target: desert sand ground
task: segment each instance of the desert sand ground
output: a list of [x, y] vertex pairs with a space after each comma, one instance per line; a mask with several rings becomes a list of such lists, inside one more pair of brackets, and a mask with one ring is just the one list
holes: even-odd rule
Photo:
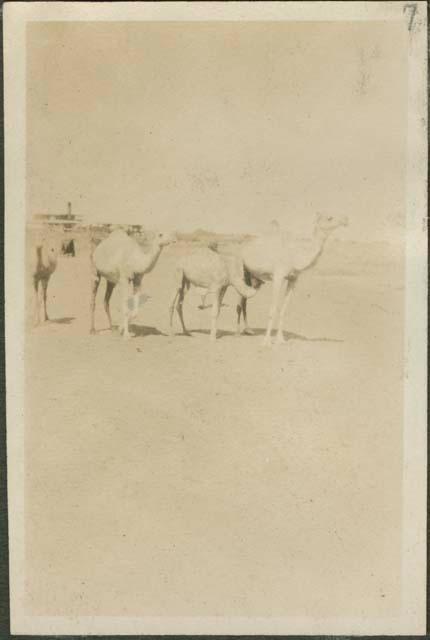
[[[265, 349], [261, 344], [270, 300], [270, 285], [264, 286], [248, 306], [250, 323], [257, 335], [235, 337], [235, 294], [229, 289], [219, 322], [220, 336], [215, 344], [209, 343], [210, 311], [199, 310], [200, 296], [190, 291], [184, 307], [192, 338], [179, 335], [167, 337], [168, 308], [173, 292], [175, 260], [190, 248], [183, 244], [165, 249], [156, 267], [143, 283], [150, 300], [143, 306], [133, 328], [136, 336], [127, 342], [109, 330], [102, 306], [104, 284], [99, 289], [96, 319], [98, 335], [89, 336], [89, 255], [84, 246], [75, 258], [61, 258], [48, 290], [50, 322], [34, 330], [28, 323], [26, 338], [26, 465], [27, 605], [34, 613], [48, 615], [140, 615], [331, 616], [389, 615], [399, 606], [402, 449], [403, 257], [388, 244], [361, 244], [331, 241], [317, 268], [302, 277], [292, 301], [286, 323], [288, 344]], [[119, 296], [116, 290], [111, 301], [114, 323], [119, 321]]]

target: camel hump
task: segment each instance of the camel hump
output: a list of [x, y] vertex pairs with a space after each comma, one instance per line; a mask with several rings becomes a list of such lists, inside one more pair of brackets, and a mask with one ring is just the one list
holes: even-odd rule
[[219, 283], [228, 279], [228, 273], [226, 264], [219, 254], [206, 247], [197, 250], [183, 257], [179, 266], [181, 267], [187, 279], [195, 286], [207, 287], [215, 282]]
[[118, 239], [123, 239], [125, 238], [130, 239], [130, 237], [124, 229], [120, 228], [119, 228], [112, 231], [106, 240], [116, 241]]

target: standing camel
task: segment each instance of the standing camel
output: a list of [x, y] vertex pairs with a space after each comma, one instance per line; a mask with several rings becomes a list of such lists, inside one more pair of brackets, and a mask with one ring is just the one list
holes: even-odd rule
[[[252, 240], [243, 247], [241, 254], [244, 266], [245, 277], [254, 277], [263, 282], [272, 281], [272, 297], [267, 328], [264, 339], [264, 344], [268, 346], [271, 342], [271, 335], [275, 319], [279, 315], [278, 327], [276, 340], [278, 344], [285, 342], [283, 331], [283, 323], [286, 310], [299, 276], [316, 265], [324, 250], [328, 238], [335, 229], [348, 224], [348, 217], [338, 217], [319, 214], [316, 219], [313, 235], [309, 244], [305, 250], [294, 246], [290, 238], [280, 233], [276, 233], [275, 227], [270, 235], [265, 236]], [[240, 313], [243, 309], [243, 298], [237, 306], [238, 322], [240, 322]], [[246, 300], [244, 318], [246, 322]]]
[[32, 247], [31, 260], [31, 270], [34, 292], [34, 317], [33, 322], [35, 326], [40, 324], [41, 299], [40, 298], [40, 284], [43, 292], [43, 306], [44, 314], [43, 318], [45, 322], [49, 320], [47, 310], [47, 292], [49, 280], [57, 267], [58, 258], [61, 248], [61, 243], [57, 236], [53, 233], [48, 232], [46, 236], [41, 239]]
[[228, 287], [232, 285], [242, 297], [248, 298], [256, 294], [256, 290], [246, 285], [243, 278], [243, 266], [240, 260], [234, 256], [221, 255], [209, 248], [200, 248], [182, 259], [177, 269], [177, 282], [176, 291], [170, 309], [170, 331], [173, 332], [173, 319], [175, 308], [177, 312], [185, 335], [190, 335], [185, 325], [183, 315], [183, 304], [185, 296], [191, 285], [201, 288], [206, 289], [208, 294], [214, 294], [214, 302], [212, 306], [212, 312], [210, 338], [212, 341], [216, 340], [217, 330], [217, 321], [224, 296]]
[[[112, 329], [112, 323], [109, 304], [114, 287], [119, 283], [121, 292], [122, 308], [122, 319], [120, 330], [123, 334], [124, 339], [129, 338], [129, 321], [137, 316], [142, 279], [144, 275], [153, 269], [164, 247], [176, 241], [176, 235], [168, 233], [157, 232], [150, 248], [146, 250], [134, 239], [121, 229], [117, 229], [98, 245], [92, 254], [92, 291], [90, 311], [91, 315], [90, 333], [95, 334], [94, 316], [96, 296], [99, 284], [102, 277], [106, 278], [106, 289], [104, 301], [104, 307], [108, 318], [110, 329]], [[129, 309], [129, 295], [131, 285], [133, 290], [132, 309]]]

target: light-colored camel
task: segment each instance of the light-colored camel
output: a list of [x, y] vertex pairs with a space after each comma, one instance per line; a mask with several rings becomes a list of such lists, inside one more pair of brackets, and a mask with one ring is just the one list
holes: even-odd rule
[[[175, 234], [159, 232], [155, 234], [152, 244], [148, 249], [144, 249], [135, 239], [131, 237], [122, 229], [115, 230], [95, 248], [92, 257], [92, 290], [90, 311], [91, 315], [90, 333], [95, 334], [94, 316], [96, 296], [99, 284], [102, 277], [106, 278], [106, 289], [104, 301], [104, 306], [108, 319], [110, 328], [112, 329], [112, 323], [109, 304], [115, 285], [120, 284], [122, 310], [122, 318], [120, 329], [125, 339], [129, 338], [129, 321], [137, 316], [138, 311], [142, 280], [143, 276], [154, 268], [164, 246], [176, 241]], [[132, 292], [131, 305], [129, 305], [131, 286]]]
[[[273, 326], [277, 316], [279, 316], [277, 335], [276, 339], [277, 343], [284, 343], [283, 326], [285, 313], [298, 278], [302, 273], [314, 267], [323, 253], [328, 238], [335, 229], [348, 224], [347, 216], [339, 217], [318, 214], [316, 219], [313, 236], [305, 248], [301, 247], [288, 236], [280, 232], [276, 225], [272, 225], [272, 232], [266, 235], [250, 241], [243, 246], [241, 253], [244, 266], [245, 278], [252, 276], [262, 282], [272, 281], [272, 297], [267, 328], [264, 339], [264, 344], [270, 344]], [[243, 312], [243, 299], [237, 307], [238, 323], [240, 323], [240, 312]], [[246, 318], [246, 300], [245, 302], [245, 320]]]
[[31, 274], [34, 292], [33, 313], [33, 324], [36, 326], [40, 324], [41, 300], [40, 293], [42, 289], [43, 305], [43, 320], [48, 322], [47, 303], [47, 293], [49, 280], [57, 267], [58, 259], [61, 249], [61, 241], [57, 234], [49, 231], [36, 241], [31, 250]]
[[170, 309], [170, 330], [173, 334], [173, 316], [176, 309], [185, 335], [190, 335], [184, 323], [183, 310], [183, 304], [186, 293], [192, 285], [201, 289], [206, 289], [208, 294], [214, 294], [214, 302], [212, 306], [210, 340], [216, 340], [217, 330], [217, 321], [224, 296], [229, 286], [233, 286], [238, 293], [246, 299], [256, 294], [256, 290], [244, 283], [243, 264], [237, 256], [222, 255], [209, 248], [201, 248], [186, 256], [180, 261], [176, 273], [177, 282], [175, 294]]

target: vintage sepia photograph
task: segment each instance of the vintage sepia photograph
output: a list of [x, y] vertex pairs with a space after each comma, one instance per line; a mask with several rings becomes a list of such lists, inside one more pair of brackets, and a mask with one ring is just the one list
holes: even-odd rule
[[5, 92], [7, 437], [12, 634], [58, 634], [423, 634], [426, 629], [427, 94], [427, 7], [425, 2], [110, 2], [11, 2], [4, 5]]

